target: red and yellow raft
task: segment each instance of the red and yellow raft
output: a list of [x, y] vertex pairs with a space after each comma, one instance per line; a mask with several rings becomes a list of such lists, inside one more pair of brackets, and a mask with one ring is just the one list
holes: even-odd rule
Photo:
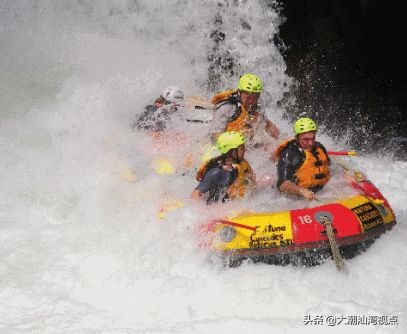
[[343, 257], [348, 258], [352, 257], [368, 247], [373, 241], [396, 224], [395, 215], [389, 204], [376, 187], [359, 172], [352, 172], [350, 177], [347, 169], [347, 179], [355, 190], [355, 195], [333, 202], [309, 208], [294, 209], [289, 211], [254, 213], [246, 214], [224, 219], [214, 220], [207, 224], [201, 229], [202, 241], [202, 247], [211, 249], [228, 261], [228, 265], [238, 265], [242, 260], [247, 259], [278, 264], [286, 264], [291, 263], [307, 265], [317, 264], [327, 257], [332, 256], [333, 250], [327, 235], [326, 221], [331, 224], [335, 241]]

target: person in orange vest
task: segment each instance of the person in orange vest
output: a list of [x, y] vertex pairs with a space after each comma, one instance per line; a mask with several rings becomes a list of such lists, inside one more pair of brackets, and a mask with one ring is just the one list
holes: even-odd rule
[[217, 136], [225, 131], [236, 131], [242, 133], [251, 143], [256, 131], [264, 129], [273, 139], [278, 139], [280, 132], [276, 125], [270, 121], [264, 111], [259, 107], [258, 103], [260, 95], [263, 89], [263, 84], [259, 77], [253, 74], [245, 74], [238, 80], [237, 90], [229, 90], [218, 94], [213, 97], [211, 101], [215, 106], [215, 111], [213, 119], [211, 123], [210, 131], [213, 142]]
[[250, 187], [255, 185], [255, 175], [249, 163], [244, 159], [245, 151], [245, 138], [241, 133], [233, 131], [223, 132], [218, 138], [216, 145], [217, 150], [221, 153], [221, 155], [211, 159], [203, 164], [199, 169], [195, 178], [200, 182], [191, 195], [191, 199], [201, 199], [204, 194], [208, 193], [207, 204], [219, 201], [225, 202], [227, 200], [243, 197], [247, 192]]
[[311, 118], [299, 118], [294, 125], [294, 130], [295, 138], [284, 141], [277, 149], [274, 158], [278, 159], [277, 168], [278, 179], [277, 182], [277, 188], [283, 193], [296, 194], [308, 200], [312, 200], [316, 199], [316, 192], [323, 188], [330, 178], [330, 161], [326, 149], [320, 142], [316, 141], [317, 125]]

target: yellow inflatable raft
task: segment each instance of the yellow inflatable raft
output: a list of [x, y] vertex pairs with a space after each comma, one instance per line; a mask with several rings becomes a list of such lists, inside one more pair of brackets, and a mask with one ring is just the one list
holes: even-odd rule
[[214, 220], [201, 227], [202, 247], [209, 248], [222, 256], [232, 266], [238, 265], [243, 259], [251, 259], [255, 261], [264, 261], [277, 264], [284, 264], [293, 263], [303, 265], [314, 265], [331, 256], [350, 258], [364, 250], [378, 237], [396, 224], [396, 219], [394, 213], [386, 199], [382, 195], [378, 189], [359, 172], [354, 172], [349, 181], [357, 194], [334, 202], [310, 208], [304, 208], [278, 212], [267, 212], [241, 215], [224, 219]]

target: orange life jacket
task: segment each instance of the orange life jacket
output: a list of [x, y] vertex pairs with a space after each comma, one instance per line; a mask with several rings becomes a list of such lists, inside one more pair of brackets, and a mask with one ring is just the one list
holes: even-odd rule
[[236, 180], [229, 186], [228, 191], [228, 195], [230, 199], [233, 199], [243, 197], [246, 193], [251, 185], [252, 185], [250, 179], [249, 175], [253, 175], [253, 171], [249, 163], [245, 160], [240, 163], [235, 165], [234, 165], [238, 172]]
[[[329, 159], [326, 153], [322, 148], [320, 144], [317, 141], [315, 150], [317, 154], [313, 154], [310, 150], [301, 150], [304, 154], [304, 159], [302, 163], [295, 173], [297, 180], [297, 184], [298, 186], [310, 189], [319, 186], [323, 186], [329, 181], [330, 177]], [[277, 159], [283, 150], [297, 139], [290, 139], [283, 142], [277, 149], [274, 154], [273, 159], [276, 158]]]
[[281, 153], [289, 144], [293, 143], [296, 139], [291, 138], [286, 140], [285, 140], [277, 147], [272, 156], [272, 160], [273, 162], [277, 162], [279, 157]]
[[[233, 183], [229, 187], [228, 185], [227, 194], [229, 199], [233, 199], [243, 197], [248, 189], [251, 185], [250, 179], [250, 175], [254, 174], [252, 169], [249, 163], [245, 159], [239, 163], [233, 164], [233, 167], [237, 169], [237, 176]], [[217, 158], [216, 158], [202, 164], [199, 168], [196, 175], [196, 179], [201, 182], [207, 170], [209, 170]]]
[[236, 112], [231, 118], [226, 126], [225, 131], [235, 131], [239, 132], [243, 134], [248, 138], [252, 137], [253, 133], [252, 128], [257, 122], [259, 116], [258, 112], [252, 112], [249, 114], [245, 107], [239, 103], [237, 103], [237, 99], [236, 90], [228, 90], [215, 95], [210, 101], [217, 106], [218, 109], [223, 103], [227, 103], [236, 104]]
[[252, 131], [253, 125], [257, 123], [258, 116], [258, 112], [253, 112], [249, 114], [246, 109], [242, 104], [239, 108], [240, 108], [240, 113], [238, 117], [233, 121], [227, 124], [226, 129], [226, 131], [235, 131], [239, 132], [243, 134], [247, 137], [252, 137], [253, 135]]

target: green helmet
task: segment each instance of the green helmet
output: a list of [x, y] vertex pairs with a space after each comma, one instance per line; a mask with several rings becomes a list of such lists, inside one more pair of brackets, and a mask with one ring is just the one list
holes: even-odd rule
[[308, 118], [301, 118], [297, 120], [294, 125], [294, 131], [295, 135], [312, 131], [317, 131], [317, 126], [315, 122], [312, 119]]
[[248, 92], [251, 93], [258, 93], [262, 92], [263, 88], [262, 82], [260, 78], [255, 75], [251, 74], [244, 74], [239, 80], [237, 88], [242, 91]]
[[216, 147], [223, 155], [231, 150], [236, 148], [245, 143], [246, 139], [245, 138], [241, 133], [234, 131], [228, 131], [230, 132], [225, 132], [220, 135], [217, 140]]

